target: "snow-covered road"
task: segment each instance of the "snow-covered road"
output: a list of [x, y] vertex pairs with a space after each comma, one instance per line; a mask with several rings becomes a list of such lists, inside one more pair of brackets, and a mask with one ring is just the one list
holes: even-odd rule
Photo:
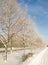
[[43, 50], [38, 54], [34, 57], [28, 59], [21, 65], [48, 65], [48, 48], [46, 48]]

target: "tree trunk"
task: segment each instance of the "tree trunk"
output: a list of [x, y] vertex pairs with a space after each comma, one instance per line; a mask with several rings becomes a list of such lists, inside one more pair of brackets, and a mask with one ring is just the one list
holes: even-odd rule
[[5, 61], [7, 61], [7, 45], [5, 48]]
[[11, 54], [12, 52], [12, 42], [11, 44]]

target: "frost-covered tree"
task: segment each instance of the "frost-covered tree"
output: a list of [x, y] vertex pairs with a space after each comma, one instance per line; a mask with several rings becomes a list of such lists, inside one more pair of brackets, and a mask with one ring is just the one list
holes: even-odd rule
[[7, 59], [7, 49], [10, 44], [11, 51], [12, 49], [12, 40], [13, 38], [20, 30], [21, 29], [19, 25], [20, 23], [20, 21], [24, 21], [26, 19], [22, 19], [25, 14], [25, 7], [24, 10], [20, 9], [20, 7], [18, 3], [17, 4], [16, 0], [0, 0], [0, 31], [1, 29], [0, 37], [2, 38], [0, 38], [5, 48], [6, 56], [6, 61]]

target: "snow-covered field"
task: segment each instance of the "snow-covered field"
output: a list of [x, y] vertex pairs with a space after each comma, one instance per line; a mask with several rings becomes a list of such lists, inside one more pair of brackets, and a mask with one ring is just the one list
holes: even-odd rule
[[5, 54], [4, 53], [0, 54], [0, 65], [19, 65], [21, 62], [21, 58], [22, 54], [19, 54], [19, 51], [18, 53], [16, 52], [11, 53], [13, 54], [9, 53], [8, 54], [7, 62], [5, 62], [4, 56]]
[[[5, 62], [5, 56], [4, 58], [5, 54], [6, 53], [0, 53], [0, 65], [48, 65], [48, 48], [46, 48], [44, 49], [38, 53], [33, 55], [33, 56], [28, 58], [28, 59], [23, 62], [22, 61], [22, 57], [24, 53], [24, 50], [15, 51], [11, 54], [9, 51], [7, 56], [8, 56], [7, 62]], [[26, 54], [32, 51], [30, 50], [26, 50], [25, 53]]]
[[[7, 62], [5, 62], [5, 53], [1, 52], [3, 53], [0, 53], [0, 65], [18, 65], [22, 64], [22, 57], [24, 53], [24, 50], [20, 50], [16, 51], [13, 51], [12, 54], [9, 52], [8, 51], [7, 58]], [[26, 54], [28, 53], [32, 51], [28, 49], [28, 50], [25, 51], [25, 55]], [[0, 49], [0, 51], [1, 51], [5, 49]]]

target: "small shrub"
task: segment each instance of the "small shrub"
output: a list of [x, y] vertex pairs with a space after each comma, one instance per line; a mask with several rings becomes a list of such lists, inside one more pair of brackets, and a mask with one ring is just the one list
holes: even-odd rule
[[30, 57], [33, 56], [33, 53], [29, 53], [27, 54], [25, 56], [25, 53], [22, 57], [22, 60], [23, 62]]

